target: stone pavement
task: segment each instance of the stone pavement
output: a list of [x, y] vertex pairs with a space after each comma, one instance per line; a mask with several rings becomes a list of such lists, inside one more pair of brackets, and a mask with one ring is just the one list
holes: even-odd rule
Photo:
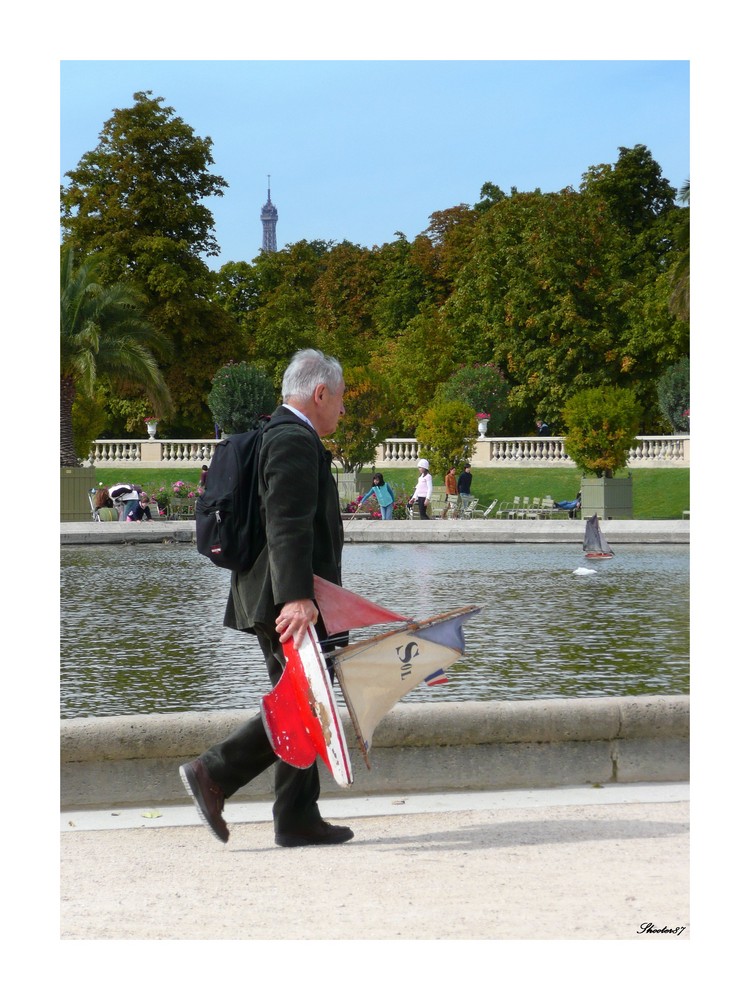
[[373, 798], [326, 798], [321, 805], [326, 818], [353, 826], [355, 839], [341, 847], [275, 848], [269, 803], [228, 803], [225, 812], [231, 833], [228, 845], [221, 845], [199, 821], [193, 806], [61, 813], [61, 939], [113, 940], [398, 941], [557, 940], [684, 941], [690, 938], [688, 875], [689, 784], [635, 784]]

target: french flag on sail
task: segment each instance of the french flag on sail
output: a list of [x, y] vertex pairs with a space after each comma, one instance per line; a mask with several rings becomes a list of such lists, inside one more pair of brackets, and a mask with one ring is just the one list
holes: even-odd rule
[[429, 675], [425, 679], [425, 683], [429, 686], [434, 686], [440, 684], [447, 683], [449, 680], [443, 668], [440, 669]]

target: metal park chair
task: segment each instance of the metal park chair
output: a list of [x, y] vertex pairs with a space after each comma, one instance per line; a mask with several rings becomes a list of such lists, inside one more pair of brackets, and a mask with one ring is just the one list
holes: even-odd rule
[[492, 512], [498, 504], [498, 498], [492, 500], [490, 504], [485, 507], [483, 507], [478, 504], [472, 509], [471, 516], [474, 518], [478, 517], [487, 518]]
[[460, 518], [465, 518], [470, 519], [475, 511], [478, 504], [478, 498], [471, 496], [468, 502], [464, 502], [460, 505], [457, 516]]

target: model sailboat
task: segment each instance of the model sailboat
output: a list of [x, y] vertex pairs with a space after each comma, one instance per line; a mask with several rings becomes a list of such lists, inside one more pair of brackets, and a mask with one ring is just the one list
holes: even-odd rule
[[377, 624], [400, 623], [396, 629], [323, 653], [312, 627], [297, 651], [291, 642], [283, 645], [287, 662], [280, 682], [262, 701], [262, 713], [267, 734], [277, 756], [296, 767], [309, 767], [319, 755], [342, 788], [352, 783], [352, 768], [331, 681], [331, 673], [335, 671], [366, 766], [371, 767], [369, 756], [373, 732], [380, 721], [402, 697], [424, 680], [430, 686], [447, 682], [446, 669], [466, 651], [462, 625], [481, 609], [469, 606], [416, 622], [371, 602], [350, 591], [315, 577], [315, 598], [329, 635]]
[[607, 559], [613, 557], [614, 553], [603, 535], [599, 523], [598, 516], [595, 512], [591, 517], [586, 519], [586, 523], [583, 546], [585, 557], [589, 559]]

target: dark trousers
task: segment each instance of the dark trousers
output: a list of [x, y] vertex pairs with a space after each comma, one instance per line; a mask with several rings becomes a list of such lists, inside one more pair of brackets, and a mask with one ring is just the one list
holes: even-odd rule
[[[320, 817], [317, 803], [320, 790], [317, 762], [305, 769], [296, 768], [280, 760], [273, 751], [259, 713], [232, 733], [229, 737], [205, 751], [200, 757], [212, 777], [218, 783], [227, 798], [271, 766], [275, 764], [273, 817], [275, 833], [291, 833], [299, 831], [315, 823]], [[284, 656], [276, 634], [268, 635], [257, 629], [257, 638], [263, 653], [271, 682], [275, 686], [283, 672]]]
[[417, 496], [417, 502], [420, 519], [430, 519], [426, 511], [426, 497]]

